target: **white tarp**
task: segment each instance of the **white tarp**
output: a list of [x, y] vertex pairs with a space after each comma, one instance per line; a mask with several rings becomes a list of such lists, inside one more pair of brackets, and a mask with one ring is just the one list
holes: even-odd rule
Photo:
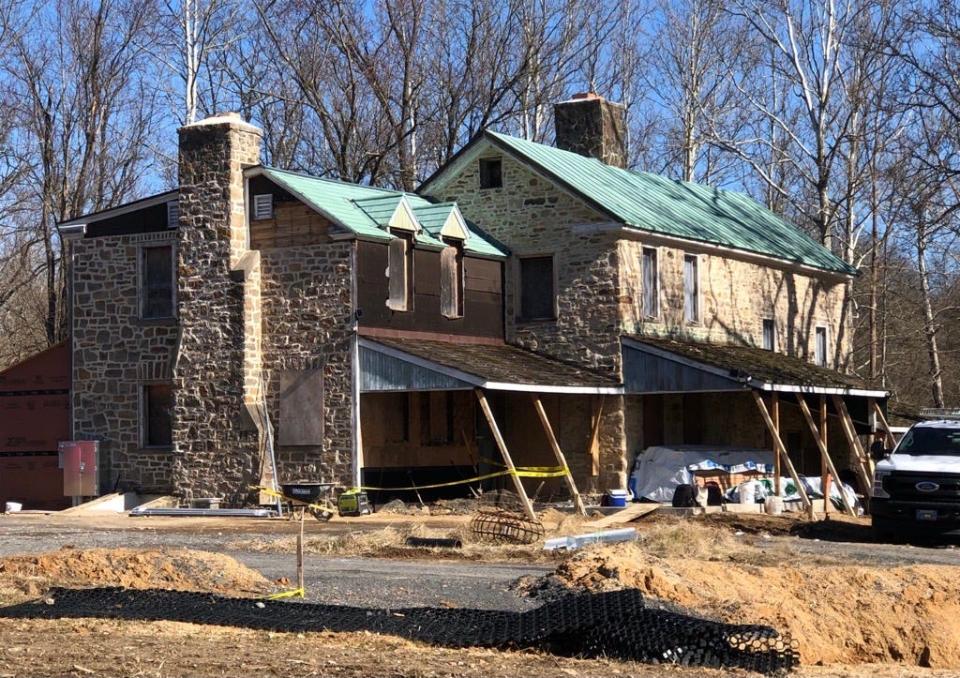
[[689, 467], [707, 468], [764, 465], [772, 468], [774, 458], [773, 451], [743, 448], [691, 445], [649, 447], [637, 456], [628, 486], [635, 498], [643, 498], [662, 503], [671, 503], [676, 487], [682, 484], [690, 484], [694, 481]]

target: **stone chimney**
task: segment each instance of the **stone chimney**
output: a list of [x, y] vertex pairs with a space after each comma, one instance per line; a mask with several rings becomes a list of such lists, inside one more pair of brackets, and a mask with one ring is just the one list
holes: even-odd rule
[[597, 159], [607, 164], [622, 168], [626, 168], [626, 108], [621, 104], [611, 102], [592, 92], [575, 94], [572, 99], [554, 104], [554, 116], [557, 147], [566, 150]]
[[174, 369], [174, 431], [173, 480], [178, 492], [188, 497], [224, 496], [229, 504], [240, 504], [260, 478], [259, 435], [248, 407], [251, 389], [249, 374], [259, 379], [259, 253], [247, 251], [243, 169], [260, 163], [262, 132], [236, 114], [223, 114], [187, 125], [179, 129], [179, 227], [177, 235], [178, 278], [177, 301], [180, 342]]

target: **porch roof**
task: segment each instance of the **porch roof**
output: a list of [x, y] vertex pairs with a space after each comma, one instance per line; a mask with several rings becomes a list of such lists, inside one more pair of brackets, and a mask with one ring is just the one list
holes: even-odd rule
[[751, 346], [723, 345], [664, 338], [624, 336], [622, 340], [624, 365], [624, 385], [627, 393], [652, 393], [726, 391], [753, 389], [768, 391], [833, 394], [885, 398], [890, 394], [885, 390], [874, 388], [858, 377], [815, 365], [802, 359]]
[[622, 394], [622, 387], [614, 380], [601, 374], [510, 345], [457, 343], [434, 340], [407, 339], [362, 338], [360, 342], [361, 392], [456, 390], [479, 388], [490, 390], [580, 394]]

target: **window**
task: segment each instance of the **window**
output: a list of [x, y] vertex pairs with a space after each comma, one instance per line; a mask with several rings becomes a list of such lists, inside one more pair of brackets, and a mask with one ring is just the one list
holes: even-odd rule
[[554, 303], [554, 289], [553, 256], [548, 256], [524, 257], [519, 260], [521, 297], [520, 302], [520, 319], [525, 320], [536, 320], [551, 319], [555, 318]]
[[440, 259], [441, 267], [440, 287], [441, 299], [441, 311], [444, 317], [451, 319], [460, 318], [464, 316], [464, 275], [463, 248], [462, 243], [449, 244], [442, 250]]
[[828, 355], [827, 327], [817, 327], [815, 331], [815, 361], [817, 365], [827, 367]]
[[177, 228], [179, 224], [179, 205], [178, 201], [172, 201], [167, 203], [166, 202], [167, 212], [167, 228]]
[[502, 161], [498, 157], [491, 159], [479, 159], [480, 189], [486, 189], [498, 188], [502, 187]]
[[273, 194], [256, 194], [253, 199], [253, 220], [264, 220], [273, 218]]
[[413, 293], [412, 234], [398, 233], [389, 243], [387, 276], [389, 280], [387, 305], [391, 310], [401, 312], [411, 310], [412, 305], [410, 301]]
[[144, 447], [168, 447], [172, 445], [172, 426], [173, 392], [171, 384], [162, 383], [144, 384], [142, 395], [142, 443]]
[[695, 255], [684, 255], [684, 303], [685, 321], [688, 323], [698, 323], [700, 320], [700, 301], [699, 274], [698, 257]]
[[765, 350], [774, 351], [776, 350], [775, 339], [775, 325], [773, 319], [762, 319], [762, 345]]
[[655, 318], [659, 317], [659, 284], [657, 254], [656, 248], [643, 248], [642, 253], [642, 309], [644, 317]]
[[175, 301], [174, 296], [174, 282], [173, 249], [171, 245], [152, 247], [141, 248], [140, 285], [141, 317], [145, 319], [172, 318], [174, 314]]

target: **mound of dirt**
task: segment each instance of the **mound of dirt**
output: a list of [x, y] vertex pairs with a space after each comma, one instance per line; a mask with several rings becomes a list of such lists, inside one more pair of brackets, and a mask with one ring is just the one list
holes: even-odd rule
[[790, 634], [796, 640], [803, 664], [893, 662], [940, 668], [960, 668], [960, 599], [957, 581], [960, 568], [929, 565], [886, 568], [859, 566], [763, 566], [688, 558], [655, 558], [635, 544], [623, 544], [581, 552], [562, 563], [552, 575], [523, 585], [533, 594], [547, 594], [558, 589], [599, 591], [633, 587], [697, 613], [730, 622], [767, 624]]
[[38, 555], [22, 555], [0, 558], [0, 600], [8, 598], [11, 591], [35, 596], [51, 585], [72, 586], [119, 586], [131, 588], [161, 588], [212, 592], [227, 594], [247, 594], [266, 591], [271, 586], [263, 576], [228, 556], [216, 553], [181, 549], [162, 550], [112, 549], [83, 549], [63, 548], [54, 552]]

